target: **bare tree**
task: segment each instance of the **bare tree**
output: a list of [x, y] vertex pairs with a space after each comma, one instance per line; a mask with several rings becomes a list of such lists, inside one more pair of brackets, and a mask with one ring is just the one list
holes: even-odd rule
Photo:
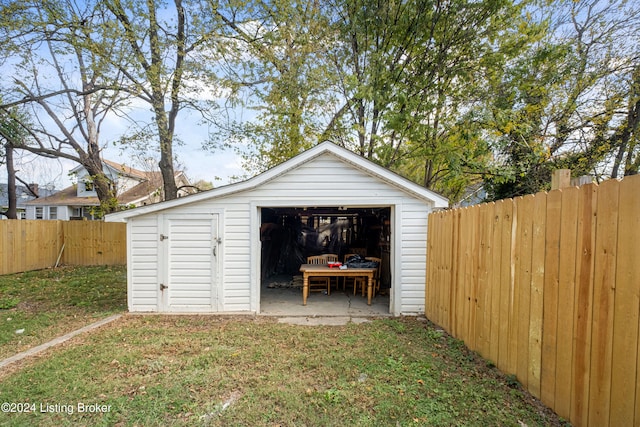
[[206, 90], [203, 86], [214, 86], [216, 80], [215, 65], [217, 53], [217, 24], [207, 2], [175, 0], [166, 4], [155, 0], [136, 1], [124, 3], [119, 0], [105, 0], [105, 5], [118, 23], [117, 30], [118, 37], [125, 43], [132, 63], [111, 62], [125, 78], [130, 92], [135, 93], [137, 98], [151, 107], [160, 154], [159, 167], [164, 181], [164, 196], [166, 200], [177, 198], [178, 189], [175, 181], [174, 160], [174, 143], [177, 121], [180, 111], [186, 108], [195, 109], [206, 116], [211, 105], [199, 105], [196, 99]]
[[[155, 0], [124, 2], [118, 0], [78, 2], [63, 0], [48, 2], [34, 0], [29, 2], [9, 1], [0, 10], [0, 30], [10, 42], [11, 52], [21, 58], [21, 62], [10, 64], [18, 71], [10, 86], [12, 96], [1, 108], [19, 104], [28, 104], [36, 121], [31, 126], [23, 125], [30, 136], [30, 143], [16, 147], [42, 156], [68, 158], [83, 165], [91, 176], [105, 213], [117, 208], [113, 187], [102, 171], [100, 155], [105, 143], [100, 139], [101, 129], [109, 116], [127, 121], [140, 132], [123, 136], [121, 142], [143, 144], [149, 151], [157, 140], [160, 155], [159, 166], [163, 179], [165, 200], [177, 197], [173, 151], [178, 114], [185, 108], [195, 108], [205, 116], [211, 112], [211, 103], [199, 102], [203, 92], [202, 87], [215, 85], [214, 59], [216, 50], [215, 23], [207, 18], [203, 2], [175, 0], [172, 8]], [[134, 99], [151, 106], [151, 126], [141, 124], [140, 115], [145, 115], [144, 109], [130, 106]]]
[[[14, 101], [6, 104], [2, 107], [5, 111], [10, 105], [20, 103], [30, 109], [30, 122], [16, 119], [21, 132], [29, 137], [13, 144], [13, 148], [28, 151], [44, 157], [69, 159], [82, 165], [88, 172], [101, 204], [101, 211], [108, 213], [117, 207], [114, 187], [103, 171], [101, 155], [100, 127], [108, 115], [122, 106], [126, 98], [125, 93], [121, 89], [122, 74], [115, 72], [103, 58], [107, 56], [125, 62], [118, 44], [107, 37], [110, 30], [100, 4], [67, 2], [52, 3], [36, 1], [32, 3], [11, 4], [3, 9], [2, 17], [5, 21], [4, 32], [21, 61], [13, 64], [14, 75], [10, 92], [6, 89]], [[5, 20], [13, 20], [11, 26]]]
[[20, 179], [16, 175], [14, 160], [14, 146], [20, 144], [25, 134], [22, 130], [19, 123], [20, 113], [15, 107], [9, 111], [0, 111], [0, 140], [4, 143], [2, 147], [4, 151], [2, 154], [3, 161], [0, 162], [5, 164], [7, 171], [7, 193], [8, 203], [7, 210], [0, 213], [10, 219], [17, 219], [17, 200], [16, 181]]

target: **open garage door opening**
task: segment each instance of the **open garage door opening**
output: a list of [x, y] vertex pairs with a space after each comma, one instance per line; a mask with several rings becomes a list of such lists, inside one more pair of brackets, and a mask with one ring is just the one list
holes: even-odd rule
[[[378, 274], [379, 288], [375, 293], [373, 306], [385, 314], [389, 314], [389, 297], [391, 293], [391, 207], [281, 207], [261, 208], [261, 312], [284, 309], [284, 305], [302, 306], [302, 275], [299, 268], [311, 256], [332, 254], [337, 256], [339, 261], [344, 263], [348, 255], [357, 254], [364, 258], [373, 258], [381, 261]], [[310, 292], [306, 313], [323, 314], [317, 312], [326, 306], [334, 311], [326, 314], [349, 314], [336, 312], [338, 306], [350, 307], [367, 306], [366, 296], [362, 296], [361, 288], [357, 288], [355, 280], [335, 277], [331, 279], [330, 291]]]

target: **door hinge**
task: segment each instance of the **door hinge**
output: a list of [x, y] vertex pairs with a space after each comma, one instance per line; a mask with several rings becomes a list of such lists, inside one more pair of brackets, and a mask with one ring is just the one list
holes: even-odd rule
[[163, 241], [169, 239], [169, 236], [162, 234], [160, 234], [160, 241]]
[[213, 251], [213, 255], [216, 256], [217, 256], [217, 249], [216, 251], [217, 245], [219, 245], [222, 241], [222, 239], [218, 237], [217, 238], [213, 238], [213, 244], [214, 242]]

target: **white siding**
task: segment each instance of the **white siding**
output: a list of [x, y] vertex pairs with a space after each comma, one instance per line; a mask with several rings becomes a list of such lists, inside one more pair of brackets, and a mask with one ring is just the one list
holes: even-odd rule
[[257, 211], [260, 207], [308, 206], [391, 206], [395, 218], [392, 231], [392, 284], [394, 291], [391, 310], [395, 314], [412, 314], [424, 312], [424, 299], [427, 217], [431, 207], [429, 202], [421, 200], [393, 185], [372, 176], [329, 153], [323, 153], [310, 161], [255, 188], [213, 199], [200, 200], [196, 203], [186, 204], [152, 214], [131, 218], [130, 254], [131, 310], [138, 311], [155, 307], [157, 291], [158, 240], [157, 217], [167, 214], [205, 213], [215, 211], [222, 212], [221, 230], [223, 261], [221, 267], [222, 293], [221, 310], [229, 312], [256, 311], [260, 284], [260, 245], [258, 233], [260, 221]]
[[428, 207], [416, 200], [406, 200], [402, 208], [401, 228], [400, 232], [401, 248], [400, 266], [401, 286], [401, 305], [400, 310], [402, 314], [409, 314], [424, 313], [426, 273], [426, 251]]
[[160, 263], [158, 250], [159, 246], [158, 215], [148, 215], [135, 218], [129, 223], [128, 230], [128, 300], [129, 310], [133, 312], [140, 311], [159, 311], [159, 267]]
[[57, 215], [58, 213], [58, 219], [61, 220], [65, 220], [65, 221], [70, 219], [70, 208], [67, 206], [58, 206]]
[[31, 220], [35, 219], [35, 206], [26, 206], [25, 211], [26, 215], [26, 219]]

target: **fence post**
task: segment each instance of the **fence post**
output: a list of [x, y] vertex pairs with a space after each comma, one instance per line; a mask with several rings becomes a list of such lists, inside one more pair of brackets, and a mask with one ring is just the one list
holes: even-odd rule
[[568, 187], [571, 185], [571, 171], [568, 169], [558, 169], [553, 171], [551, 179], [551, 190], [555, 190]]

